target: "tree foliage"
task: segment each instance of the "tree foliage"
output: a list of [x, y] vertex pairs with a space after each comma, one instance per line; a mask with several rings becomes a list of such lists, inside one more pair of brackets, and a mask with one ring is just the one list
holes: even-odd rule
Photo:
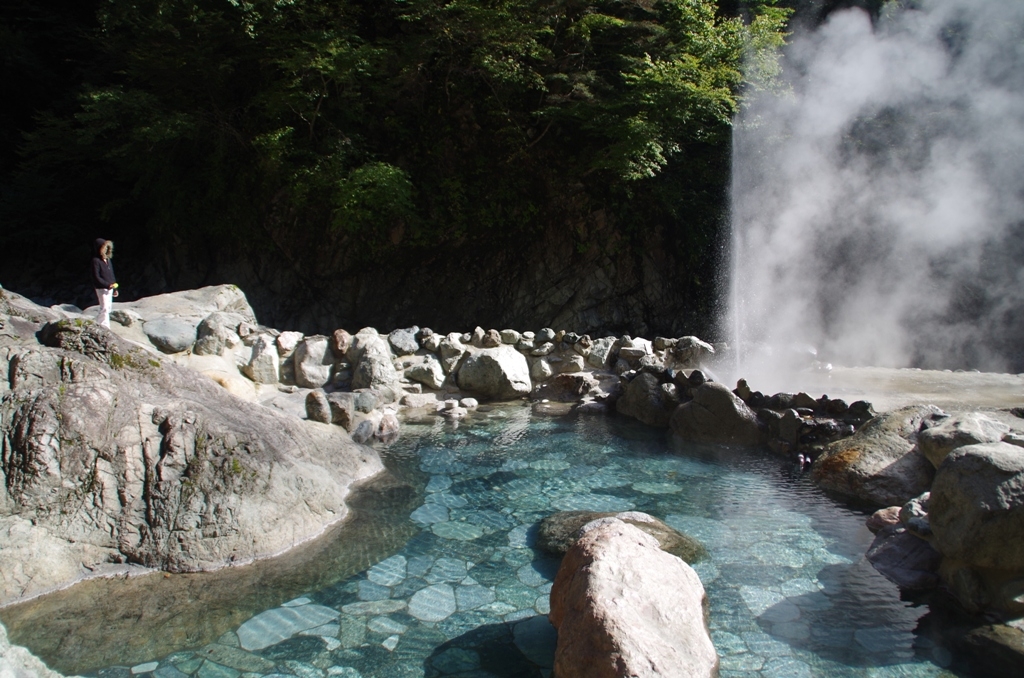
[[748, 18], [723, 16], [709, 0], [133, 0], [102, 0], [90, 31], [91, 55], [80, 60], [82, 75], [72, 106], [44, 109], [25, 127], [19, 167], [4, 177], [3, 207], [8, 241], [32, 231], [44, 210], [68, 222], [101, 224], [155, 240], [200, 238], [238, 248], [280, 245], [282, 234], [328, 244], [329, 252], [345, 251], [346, 261], [368, 261], [399, 248], [424, 248], [471, 238], [509, 237], [583, 220], [588, 213], [605, 209], [626, 230], [661, 220], [706, 250], [726, 184], [730, 122], [742, 95], [744, 58], [756, 66], [749, 82], [762, 83], [773, 76], [771, 54], [780, 44], [787, 12], [761, 1]]

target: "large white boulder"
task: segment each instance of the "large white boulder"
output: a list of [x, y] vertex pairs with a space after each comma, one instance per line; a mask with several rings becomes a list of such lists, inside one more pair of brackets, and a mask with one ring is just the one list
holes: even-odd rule
[[532, 389], [529, 366], [526, 358], [512, 347], [507, 345], [502, 345], [495, 348], [479, 349], [471, 349], [470, 354], [464, 361], [459, 369], [457, 377], [459, 387], [488, 398], [498, 400], [509, 400], [528, 395]]
[[321, 388], [329, 381], [334, 360], [334, 355], [330, 347], [328, 337], [322, 335], [306, 336], [297, 346], [293, 356], [293, 360], [296, 384], [305, 388]]
[[584, 526], [583, 535], [566, 553], [552, 588], [549, 619], [558, 631], [554, 674], [560, 678], [703, 678], [717, 675], [718, 658], [705, 623], [706, 594], [696, 572], [680, 558], [662, 551], [656, 538], [620, 520], [606, 517]]

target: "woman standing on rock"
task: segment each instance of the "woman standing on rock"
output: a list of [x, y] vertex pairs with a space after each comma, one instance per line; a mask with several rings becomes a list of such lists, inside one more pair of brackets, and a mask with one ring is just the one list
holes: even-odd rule
[[112, 298], [117, 296], [117, 284], [110, 259], [113, 253], [113, 242], [99, 237], [95, 242], [96, 254], [92, 260], [92, 275], [95, 289], [99, 304], [99, 311], [96, 319], [97, 323], [106, 328], [110, 327], [109, 318], [112, 306]]

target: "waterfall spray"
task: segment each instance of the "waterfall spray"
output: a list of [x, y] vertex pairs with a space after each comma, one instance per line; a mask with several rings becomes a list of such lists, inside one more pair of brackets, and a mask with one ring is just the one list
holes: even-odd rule
[[736, 124], [733, 165], [731, 315], [722, 325], [732, 327], [739, 363], [737, 375], [777, 382], [787, 370], [807, 368], [814, 359], [848, 365], [1024, 371], [1024, 224], [1024, 3], [1014, 0], [930, 0], [917, 9], [897, 9], [884, 13], [876, 25], [860, 10], [837, 12], [821, 27], [794, 37], [786, 52], [784, 93], [765, 93], [751, 99]]

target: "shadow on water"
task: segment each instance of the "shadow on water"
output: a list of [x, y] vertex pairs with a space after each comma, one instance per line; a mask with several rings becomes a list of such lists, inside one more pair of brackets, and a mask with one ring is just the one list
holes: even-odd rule
[[252, 616], [308, 592], [324, 589], [361, 571], [399, 549], [418, 530], [407, 516], [422, 500], [422, 482], [405, 476], [409, 472], [385, 473], [356, 487], [349, 499], [350, 516], [317, 539], [283, 555], [240, 567], [232, 567], [206, 573], [174, 574], [156, 573], [127, 578], [93, 579], [58, 592], [0, 610], [0, 619], [6, 625], [11, 642], [27, 647], [54, 669], [64, 673], [80, 673], [115, 664], [128, 665], [179, 650], [199, 648], [238, 626]]
[[425, 678], [441, 678], [446, 676], [469, 675], [476, 671], [483, 671], [496, 678], [539, 678], [552, 668], [556, 641], [556, 632], [545, 616], [538, 615], [515, 622], [480, 626], [438, 647], [425, 661]]
[[818, 576], [823, 589], [786, 597], [767, 608], [756, 617], [757, 624], [774, 639], [792, 647], [812, 652], [821, 657], [851, 667], [875, 667], [896, 666], [922, 660], [941, 666], [961, 677], [974, 675], [962, 661], [954, 662], [954, 656], [939, 633], [928, 633], [930, 611], [928, 605], [905, 599], [903, 606], [893, 606], [892, 599], [899, 596], [896, 587], [881, 576], [864, 558], [851, 565], [825, 567]]

